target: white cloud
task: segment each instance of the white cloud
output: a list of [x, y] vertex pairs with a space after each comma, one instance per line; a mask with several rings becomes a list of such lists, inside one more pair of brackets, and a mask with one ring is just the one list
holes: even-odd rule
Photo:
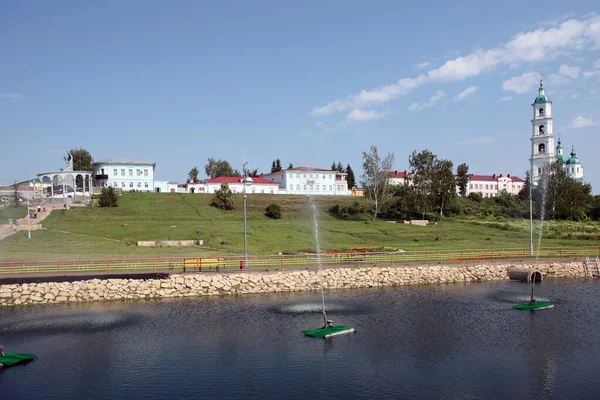
[[569, 125], [570, 128], [580, 128], [594, 126], [599, 124], [599, 122], [597, 121], [592, 120], [591, 118], [587, 118], [582, 115], [578, 115]]
[[478, 88], [477, 86], [470, 86], [463, 91], [458, 94], [454, 99], [456, 101], [460, 101], [473, 94], [477, 92]]
[[570, 83], [571, 81], [569, 78], [565, 76], [560, 74], [552, 73], [545, 79], [544, 79], [547, 86], [551, 86], [553, 87], [561, 85]]
[[539, 73], [535, 72], [528, 72], [518, 76], [516, 76], [507, 80], [503, 81], [502, 86], [504, 91], [513, 91], [518, 94], [521, 94], [533, 91], [538, 85], [541, 77]]
[[346, 120], [348, 122], [362, 122], [370, 120], [382, 118], [385, 114], [384, 112], [380, 112], [373, 110], [368, 110], [354, 109], [347, 115]]
[[25, 96], [21, 94], [17, 93], [8, 93], [4, 92], [6, 93], [0, 93], [0, 104], [5, 103], [15, 103], [25, 98]]
[[441, 101], [446, 98], [446, 94], [441, 90], [439, 90], [431, 96], [427, 102], [414, 102], [408, 107], [408, 111], [414, 112], [415, 111], [424, 109], [429, 108], [435, 105]]
[[594, 77], [596, 76], [600, 76], [600, 70], [594, 70], [590, 71], [586, 71], [583, 73], [583, 77], [587, 79], [588, 78]]
[[[325, 115], [357, 108], [384, 103], [395, 99], [426, 83], [444, 81], [459, 81], [477, 76], [502, 64], [507, 66], [549, 60], [568, 53], [572, 57], [572, 52], [600, 48], [600, 16], [592, 14], [579, 20], [571, 19], [549, 28], [540, 28], [532, 31], [518, 33], [509, 42], [490, 49], [479, 49], [465, 56], [460, 56], [448, 61], [438, 68], [430, 70], [425, 74], [412, 78], [403, 78], [394, 83], [371, 90], [364, 90], [346, 97], [329, 102], [323, 106], [314, 108], [311, 112], [312, 116]], [[525, 89], [511, 85], [512, 81], [508, 79], [506, 90], [511, 90], [517, 93], [525, 93]], [[575, 74], [573, 67], [568, 67], [563, 70], [571, 75]], [[534, 88], [538, 83], [530, 83], [529, 88]]]
[[432, 65], [431, 64], [430, 62], [423, 62], [416, 64], [414, 67], [418, 69], [423, 69], [428, 67]]
[[595, 61], [593, 65], [593, 68], [598, 69], [600, 69], [600, 59], [599, 59]]
[[559, 73], [563, 75], [565, 75], [572, 79], [578, 79], [581, 68], [579, 67], [572, 67], [565, 64], [562, 64], [559, 69]]
[[299, 135], [296, 136], [303, 138], [307, 138], [311, 136], [309, 132], [304, 131], [297, 134]]
[[513, 99], [515, 97], [511, 96], [505, 96], [501, 98], [500, 97], [499, 101], [508, 101]]

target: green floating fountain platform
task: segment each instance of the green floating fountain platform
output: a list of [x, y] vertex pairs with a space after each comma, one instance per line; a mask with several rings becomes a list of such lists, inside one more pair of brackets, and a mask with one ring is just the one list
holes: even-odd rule
[[36, 355], [29, 353], [4, 353], [4, 356], [0, 355], [0, 367], [9, 367], [20, 364], [23, 364], [33, 360], [37, 359]]
[[519, 310], [525, 310], [532, 311], [553, 308], [554, 306], [555, 305], [549, 302], [539, 302], [535, 301], [537, 302], [531, 302], [521, 303], [516, 305], [511, 308]]
[[309, 330], [305, 330], [301, 331], [304, 335], [312, 337], [321, 338], [330, 338], [330, 337], [354, 332], [354, 328], [349, 326], [345, 326], [339, 325], [341, 326], [328, 327], [328, 328], [324, 327], [316, 329]]

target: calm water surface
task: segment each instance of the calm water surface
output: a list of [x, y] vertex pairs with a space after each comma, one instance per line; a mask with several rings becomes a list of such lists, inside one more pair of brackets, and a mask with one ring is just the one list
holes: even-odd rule
[[528, 299], [529, 285], [516, 282], [479, 283], [327, 292], [326, 299], [330, 317], [339, 324], [355, 326], [357, 333], [326, 340], [304, 337], [299, 331], [321, 326], [321, 301], [319, 292], [213, 298], [0, 308], [0, 341], [8, 351], [37, 353], [39, 360], [0, 372], [0, 399], [189, 399], [294, 398], [457, 399], [600, 399], [600, 281], [546, 281], [536, 287], [537, 298], [554, 301], [555, 309], [533, 312], [511, 310], [511, 305]]

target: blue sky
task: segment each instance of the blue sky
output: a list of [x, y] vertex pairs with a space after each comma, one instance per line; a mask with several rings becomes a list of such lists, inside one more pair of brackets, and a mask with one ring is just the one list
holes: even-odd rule
[[127, 157], [157, 162], [156, 179], [184, 182], [190, 168], [197, 166], [203, 176], [208, 157], [226, 159], [239, 170], [245, 157], [260, 172], [270, 172], [271, 161], [328, 168], [334, 160], [351, 165], [357, 175], [362, 174], [362, 153], [375, 144], [382, 153], [394, 152], [396, 170], [408, 169], [409, 154], [427, 148], [457, 165], [465, 161], [473, 174], [511, 173], [523, 177], [529, 165], [532, 108], [541, 73], [554, 106], [555, 132], [568, 152], [574, 144], [594, 193], [600, 193], [600, 107], [600, 14], [595, 1], [545, 2], [542, 8], [531, 2], [505, 1], [492, 6], [480, 1], [447, 2], [347, 1], [221, 1], [217, 2], [183, 1], [163, 2], [145, 1], [0, 1], [0, 185], [28, 179], [39, 173], [64, 167], [63, 154], [72, 147], [84, 147], [97, 159]]

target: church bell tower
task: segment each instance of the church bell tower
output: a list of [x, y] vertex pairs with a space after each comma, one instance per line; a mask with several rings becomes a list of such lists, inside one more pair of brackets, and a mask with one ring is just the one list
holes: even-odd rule
[[546, 97], [542, 79], [540, 81], [539, 94], [535, 99], [533, 105], [532, 133], [531, 142], [532, 148], [530, 161], [532, 170], [531, 173], [532, 185], [537, 185], [544, 172], [549, 166], [550, 163], [555, 161], [555, 156], [554, 152], [555, 148], [554, 141], [552, 109], [552, 103], [547, 96]]

